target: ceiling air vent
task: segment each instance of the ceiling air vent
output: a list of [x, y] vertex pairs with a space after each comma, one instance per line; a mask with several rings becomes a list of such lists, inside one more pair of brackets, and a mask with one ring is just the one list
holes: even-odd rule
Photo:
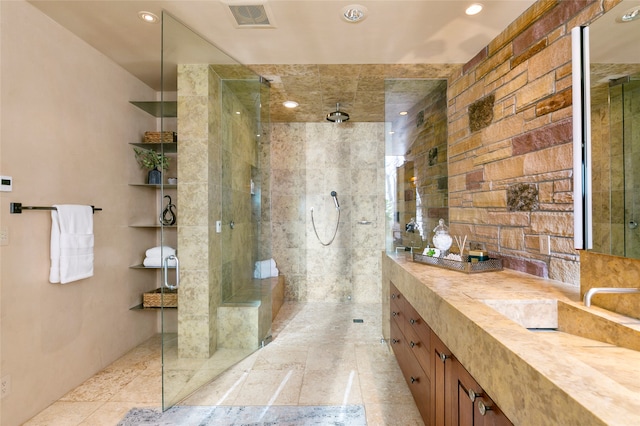
[[272, 28], [274, 27], [272, 19], [270, 19], [267, 7], [263, 4], [253, 4], [249, 5], [228, 5], [231, 14], [235, 20], [236, 26], [240, 28]]

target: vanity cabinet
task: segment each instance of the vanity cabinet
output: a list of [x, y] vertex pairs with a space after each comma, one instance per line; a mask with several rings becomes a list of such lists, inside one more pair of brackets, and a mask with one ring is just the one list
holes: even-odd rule
[[411, 391], [418, 408], [426, 425], [431, 426], [507, 426], [512, 424], [463, 366], [394, 285], [390, 282], [390, 343], [406, 381]]

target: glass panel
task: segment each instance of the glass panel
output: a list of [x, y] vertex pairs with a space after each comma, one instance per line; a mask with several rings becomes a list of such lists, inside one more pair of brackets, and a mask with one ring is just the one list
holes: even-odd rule
[[[268, 135], [263, 129], [268, 126], [268, 83], [203, 39], [165, 12], [163, 18], [162, 99], [177, 101], [177, 152], [175, 156], [177, 185], [163, 184], [162, 197], [174, 191], [178, 214], [175, 229], [162, 227], [162, 244], [172, 242], [170, 233], [174, 231], [179, 269], [178, 310], [162, 309], [163, 357], [163, 410], [171, 407], [269, 341], [272, 316], [271, 290], [277, 271], [268, 268], [271, 251], [269, 234], [268, 169], [269, 150]], [[255, 268], [260, 260], [268, 266], [255, 275]], [[169, 269], [169, 282], [175, 283], [174, 273]]]

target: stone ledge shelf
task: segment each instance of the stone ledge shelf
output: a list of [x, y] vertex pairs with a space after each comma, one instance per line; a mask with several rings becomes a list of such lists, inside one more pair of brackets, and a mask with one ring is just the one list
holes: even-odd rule
[[[383, 336], [389, 338], [389, 281], [393, 283], [514, 424], [523, 425], [617, 425], [640, 424], [640, 384], [637, 380], [640, 369], [640, 351], [629, 349], [629, 344], [617, 345], [579, 336], [576, 330], [584, 329], [586, 322], [574, 312], [572, 328], [563, 326], [565, 311], [581, 310], [579, 288], [510, 270], [483, 273], [471, 276], [411, 262], [404, 255], [383, 254]], [[552, 319], [554, 314], [561, 320], [556, 332], [533, 332], [527, 329], [527, 323], [540, 315]], [[623, 324], [633, 330], [640, 331], [640, 320], [609, 314], [600, 309], [600, 314], [617, 325]], [[500, 300], [508, 302], [509, 307], [502, 314], [495, 309]], [[514, 308], [517, 321], [523, 321], [524, 326], [507, 316]], [[556, 313], [550, 308], [556, 300]], [[518, 299], [524, 306], [516, 307]]]

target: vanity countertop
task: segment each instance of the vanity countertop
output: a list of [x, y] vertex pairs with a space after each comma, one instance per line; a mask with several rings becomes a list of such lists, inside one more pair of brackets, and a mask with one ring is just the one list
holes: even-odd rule
[[[513, 423], [519, 425], [640, 425], [640, 351], [633, 350], [561, 332], [533, 332], [489, 307], [486, 301], [554, 302], [559, 301], [576, 306], [581, 305], [578, 288], [556, 281], [541, 278], [511, 270], [466, 274], [412, 262], [403, 255], [383, 254], [383, 315], [383, 324], [389, 322], [388, 283], [393, 283]], [[629, 323], [640, 330], [640, 320], [628, 318]]]

